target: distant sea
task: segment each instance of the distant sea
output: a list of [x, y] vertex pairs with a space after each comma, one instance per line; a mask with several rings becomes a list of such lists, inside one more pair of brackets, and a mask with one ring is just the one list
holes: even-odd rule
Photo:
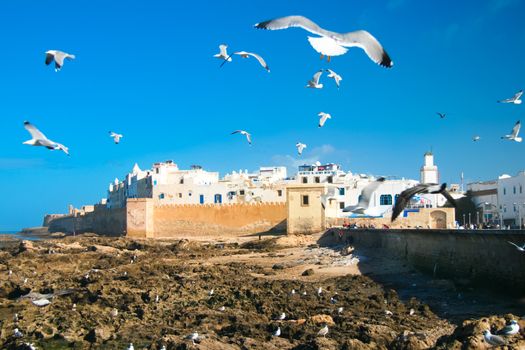
[[25, 234], [20, 232], [6, 231], [0, 231], [0, 236], [5, 235], [11, 237], [15, 239], [26, 240], [40, 240], [46, 237], [44, 237], [37, 235]]

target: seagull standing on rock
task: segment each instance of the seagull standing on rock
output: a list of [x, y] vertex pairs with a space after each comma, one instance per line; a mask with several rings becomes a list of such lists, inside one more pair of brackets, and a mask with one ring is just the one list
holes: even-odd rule
[[502, 335], [508, 336], [510, 335], [514, 335], [518, 333], [520, 329], [520, 327], [516, 320], [510, 320], [510, 322], [502, 329], [497, 332], [497, 334]]
[[128, 350], [134, 350], [134, 348], [133, 343], [130, 343], [127, 349]]
[[282, 312], [277, 319], [280, 320], [284, 320], [286, 318], [286, 314], [283, 312]]
[[51, 64], [51, 62], [55, 61], [55, 70], [56, 72], [60, 71], [64, 63], [65, 58], [70, 60], [75, 59], [75, 55], [69, 54], [62, 51], [56, 50], [48, 50], [46, 53], [46, 57], [45, 64], [47, 65]]
[[318, 126], [319, 128], [323, 127], [327, 119], [331, 119], [331, 115], [327, 113], [323, 112], [321, 112], [317, 115], [320, 117]]
[[281, 335], [281, 330], [279, 326], [275, 332], [274, 332], [273, 336], [278, 337]]
[[484, 339], [489, 345], [494, 346], [498, 346], [505, 345], [506, 343], [506, 341], [501, 337], [500, 336], [491, 334], [490, 330], [485, 330], [484, 332], [483, 330]]
[[14, 331], [14, 335], [16, 338], [20, 338], [23, 337], [23, 333], [21, 331], [20, 332], [18, 328], [15, 328]]
[[318, 335], [321, 336], [325, 337], [328, 333], [329, 332], [328, 325], [325, 325], [324, 327], [319, 330]]
[[326, 55], [329, 62], [331, 56], [337, 56], [345, 54], [348, 50], [347, 47], [358, 47], [364, 50], [370, 59], [381, 66], [388, 68], [392, 67], [393, 63], [389, 56], [377, 39], [368, 32], [364, 30], [342, 33], [335, 32], [324, 29], [309, 19], [303, 16], [288, 16], [265, 21], [255, 24], [255, 27], [259, 29], [276, 30], [298, 27], [314, 34], [319, 35], [319, 37], [307, 37], [314, 50], [321, 54], [321, 60]]

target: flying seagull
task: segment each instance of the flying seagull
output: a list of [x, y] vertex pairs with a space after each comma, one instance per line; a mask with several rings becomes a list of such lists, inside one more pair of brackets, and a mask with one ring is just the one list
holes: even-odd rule
[[510, 322], [503, 328], [496, 333], [499, 335], [505, 335], [505, 336], [517, 334], [519, 332], [520, 328], [520, 327], [516, 320], [510, 320]]
[[319, 71], [315, 73], [311, 80], [308, 81], [306, 87], [309, 88], [314, 88], [319, 89], [323, 88], [323, 84], [319, 82], [321, 74], [322, 76], [323, 70], [319, 70]]
[[259, 55], [254, 53], [243, 51], [238, 51], [240, 52], [236, 52], [233, 54], [239, 55], [243, 58], [247, 58], [250, 56], [254, 57], [259, 62], [261, 66], [267, 70], [269, 73], [270, 71], [269, 66], [268, 66], [263, 58]]
[[494, 346], [498, 346], [505, 345], [506, 343], [506, 341], [501, 337], [497, 335], [492, 335], [490, 331], [491, 330], [485, 330], [483, 331], [484, 339], [489, 345]]
[[[357, 214], [361, 214], [368, 215], [373, 214], [369, 211], [370, 205], [370, 201], [373, 194], [382, 183], [386, 180], [385, 177], [380, 177], [366, 186], [362, 190], [358, 204], [353, 206], [348, 206], [343, 209], [343, 212], [351, 212]], [[370, 216], [375, 216], [374, 214]]]
[[506, 139], [511, 141], [522, 142], [522, 138], [517, 136], [520, 130], [521, 125], [519, 119], [515, 124], [511, 132], [511, 134], [500, 137], [503, 139]]
[[226, 62], [231, 62], [232, 60], [231, 55], [230, 57], [227, 53], [227, 48], [228, 46], [224, 44], [220, 44], [222, 45], [219, 45], [220, 52], [219, 53], [214, 55], [213, 57], [220, 59], [224, 61], [221, 65], [221, 68], [225, 61]]
[[446, 114], [444, 113], [436, 112], [437, 115], [442, 119], [444, 119], [446, 116]]
[[446, 183], [440, 184], [419, 184], [411, 188], [404, 190], [399, 196], [397, 200], [393, 209], [391, 220], [392, 222], [400, 215], [403, 210], [407, 205], [412, 197], [419, 193], [441, 194], [456, 208], [456, 202], [446, 189]]
[[297, 149], [298, 155], [302, 155], [303, 150], [308, 147], [307, 146], [307, 145], [303, 143], [299, 142], [295, 144]]
[[522, 103], [522, 100], [520, 99], [523, 94], [523, 90], [519, 90], [512, 98], [501, 100], [499, 100], [498, 103], [509, 103], [516, 104], [518, 105]]
[[119, 134], [112, 131], [109, 131], [109, 136], [114, 139], [115, 144], [119, 144], [120, 140], [123, 136], [122, 134]]
[[252, 141], [251, 140], [251, 134], [244, 130], [237, 130], [231, 133], [232, 135], [235, 134], [239, 133], [246, 136], [246, 138], [249, 144], [251, 145]]
[[45, 135], [41, 132], [32, 124], [28, 121], [24, 121], [24, 126], [27, 131], [31, 134], [32, 138], [29, 140], [22, 143], [33, 146], [43, 146], [49, 149], [54, 150], [61, 150], [69, 156], [68, 148], [61, 144], [48, 139]]
[[333, 78], [338, 88], [340, 87], [340, 81], [343, 80], [342, 77], [332, 70], [328, 69], [326, 69], [326, 72], [330, 73], [327, 75], [329, 78]]
[[516, 247], [516, 249], [522, 252], [525, 252], [525, 244], [522, 246], [520, 246], [512, 242], [508, 241], [506, 241], [510, 244]]
[[46, 55], [45, 64], [48, 65], [52, 62], [55, 61], [55, 70], [56, 72], [60, 71], [64, 63], [64, 59], [71, 59], [69, 60], [75, 59], [75, 55], [70, 54], [57, 50], [50, 50], [46, 52]]
[[318, 115], [320, 118], [318, 126], [319, 128], [323, 127], [327, 119], [331, 119], [331, 115], [327, 113], [324, 112], [320, 112]]
[[301, 16], [289, 16], [265, 21], [255, 24], [255, 27], [259, 29], [275, 30], [286, 29], [292, 27], [299, 27], [309, 32], [321, 36], [319, 37], [308, 37], [310, 44], [320, 54], [322, 59], [324, 54], [329, 61], [331, 56], [337, 56], [345, 54], [348, 50], [347, 47], [358, 47], [363, 49], [371, 60], [380, 65], [389, 68], [393, 66], [393, 63], [389, 56], [377, 39], [368, 32], [363, 30], [345, 33], [339, 33], [326, 30], [320, 27], [308, 18]]
[[471, 139], [475, 142], [478, 141], [480, 140], [480, 136], [476, 135]]

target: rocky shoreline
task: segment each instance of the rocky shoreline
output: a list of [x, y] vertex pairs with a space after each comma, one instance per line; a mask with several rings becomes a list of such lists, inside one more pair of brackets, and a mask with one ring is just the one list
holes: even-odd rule
[[[458, 327], [433, 313], [428, 306], [415, 299], [402, 302], [394, 289], [386, 289], [369, 278], [358, 274], [321, 277], [322, 265], [340, 264], [339, 268], [348, 268], [355, 260], [340, 258], [353, 251], [330, 253], [321, 262], [303, 247], [294, 248], [300, 253], [304, 251], [304, 265], [290, 264], [285, 261], [290, 254], [289, 243], [279, 245], [279, 239], [256, 240], [242, 244], [186, 241], [137, 241], [124, 238], [68, 237], [60, 240], [28, 242], [4, 248], [0, 253], [0, 349], [26, 349], [31, 342], [37, 349], [126, 349], [130, 342], [137, 349], [229, 349], [478, 349], [487, 347], [482, 334], [485, 329], [499, 330], [508, 319], [517, 319], [523, 328], [525, 324], [517, 315], [489, 315], [481, 319], [466, 320]], [[523, 332], [506, 339], [509, 349], [525, 349]], [[49, 305], [39, 307], [33, 303], [44, 294], [62, 294], [48, 297]], [[301, 276], [311, 265], [320, 267], [311, 275]], [[330, 330], [326, 336], [318, 336], [319, 330], [326, 324]], [[196, 342], [186, 338], [194, 332], [199, 332]], [[283, 320], [277, 320], [282, 313], [286, 313]], [[22, 334], [15, 337], [15, 327]], [[279, 327], [280, 336], [274, 335]]]

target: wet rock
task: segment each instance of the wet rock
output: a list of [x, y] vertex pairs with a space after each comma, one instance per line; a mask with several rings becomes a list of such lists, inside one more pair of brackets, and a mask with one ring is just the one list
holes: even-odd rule
[[314, 270], [310, 268], [310, 269], [305, 270], [302, 274], [302, 276], [310, 276], [314, 274]]

